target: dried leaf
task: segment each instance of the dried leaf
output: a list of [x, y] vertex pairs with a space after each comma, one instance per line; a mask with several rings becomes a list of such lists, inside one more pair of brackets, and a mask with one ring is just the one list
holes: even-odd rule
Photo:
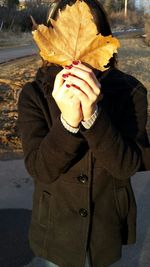
[[97, 28], [94, 22], [90, 9], [86, 3], [83, 0], [82, 2], [78, 0], [71, 6], [67, 5], [65, 10], [59, 12], [59, 15], [56, 21], [50, 18], [51, 23], [53, 27], [48, 28], [42, 24], [37, 27], [37, 30], [33, 31], [33, 37], [37, 44], [40, 50], [40, 54], [43, 59], [51, 63], [57, 64], [62, 66], [69, 65], [74, 60], [80, 60], [85, 63], [87, 63], [91, 66], [102, 71], [106, 70], [106, 66], [110, 59], [120, 46], [118, 40], [110, 35], [105, 37], [98, 33]]

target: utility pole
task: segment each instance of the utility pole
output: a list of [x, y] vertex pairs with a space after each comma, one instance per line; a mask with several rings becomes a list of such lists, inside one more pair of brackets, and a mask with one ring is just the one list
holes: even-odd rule
[[127, 12], [128, 4], [128, 0], [125, 0], [124, 11], [124, 15], [126, 19], [127, 16]]

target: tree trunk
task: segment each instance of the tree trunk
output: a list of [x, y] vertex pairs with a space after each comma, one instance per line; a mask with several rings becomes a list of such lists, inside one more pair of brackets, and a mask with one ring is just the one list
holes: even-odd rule
[[125, 4], [124, 13], [125, 19], [127, 16], [127, 12], [128, 0], [125, 0]]

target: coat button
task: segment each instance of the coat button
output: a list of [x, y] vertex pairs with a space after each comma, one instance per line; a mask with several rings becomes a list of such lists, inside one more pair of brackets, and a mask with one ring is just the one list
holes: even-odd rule
[[83, 183], [84, 184], [88, 182], [88, 177], [86, 175], [82, 174], [78, 177], [79, 182]]
[[88, 211], [86, 209], [82, 208], [79, 210], [79, 214], [83, 217], [86, 217], [88, 215]]

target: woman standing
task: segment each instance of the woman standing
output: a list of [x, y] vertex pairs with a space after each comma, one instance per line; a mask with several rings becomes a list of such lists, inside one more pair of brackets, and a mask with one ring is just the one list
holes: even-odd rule
[[[122, 244], [130, 244], [135, 242], [136, 228], [136, 204], [130, 181], [130, 177], [145, 166], [142, 157], [142, 151], [148, 144], [146, 129], [147, 115], [147, 92], [143, 85], [133, 77], [122, 72], [117, 69], [115, 55], [110, 60], [108, 71], [100, 72], [79, 61], [73, 61], [72, 64], [63, 68], [56, 65], [45, 65], [38, 70], [35, 81], [26, 84], [21, 92], [18, 105], [19, 115], [19, 127], [21, 135], [26, 167], [29, 173], [33, 177], [35, 188], [34, 192], [32, 218], [29, 235], [31, 247], [36, 255], [43, 259], [43, 266], [55, 267], [84, 267], [86, 258], [89, 267], [107, 267], [121, 257], [121, 250]], [[85, 0], [93, 15], [93, 18], [99, 32], [104, 36], [111, 35], [111, 30], [106, 15], [99, 1]], [[65, 9], [67, 4], [73, 5], [76, 1], [64, 0], [57, 2], [54, 9], [50, 11], [51, 17], [56, 18], [59, 10]]]

